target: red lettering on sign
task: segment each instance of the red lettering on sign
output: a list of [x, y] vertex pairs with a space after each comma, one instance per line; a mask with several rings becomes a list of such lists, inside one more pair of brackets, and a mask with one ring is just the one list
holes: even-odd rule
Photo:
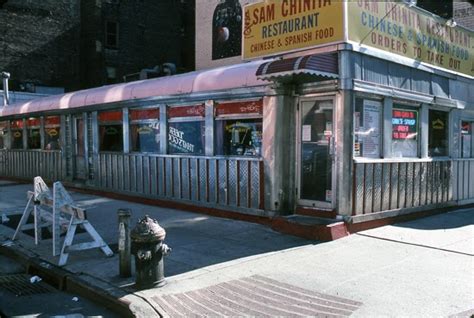
[[99, 123], [100, 122], [107, 122], [118, 121], [122, 121], [123, 117], [122, 116], [122, 111], [120, 110], [116, 111], [112, 111], [100, 112], [98, 116]]
[[131, 121], [132, 120], [136, 120], [155, 119], [159, 119], [160, 117], [160, 113], [159, 108], [155, 108], [151, 109], [140, 109], [134, 110], [132, 108], [129, 112]]
[[216, 116], [231, 114], [250, 114], [248, 113], [263, 114], [263, 103], [262, 99], [257, 101], [238, 102], [222, 103], [217, 105], [216, 110]]
[[188, 106], [174, 107], [168, 108], [168, 117], [170, 118], [183, 117], [193, 117], [197, 116], [204, 117], [205, 115], [205, 108], [203, 104], [199, 104], [201, 105], [192, 106]]

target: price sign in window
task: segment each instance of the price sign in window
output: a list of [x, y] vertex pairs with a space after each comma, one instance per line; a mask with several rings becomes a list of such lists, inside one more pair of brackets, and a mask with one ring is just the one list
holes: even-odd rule
[[472, 133], [474, 122], [462, 121], [461, 124], [461, 157], [464, 158], [469, 158], [473, 157], [474, 153], [472, 149]]
[[418, 128], [419, 124], [418, 119], [418, 111], [410, 109], [394, 108], [392, 112], [392, 153], [394, 157], [418, 157]]
[[354, 115], [354, 156], [359, 157], [380, 158], [380, 138], [381, 136], [380, 131], [381, 103], [377, 101], [360, 99], [357, 99]]

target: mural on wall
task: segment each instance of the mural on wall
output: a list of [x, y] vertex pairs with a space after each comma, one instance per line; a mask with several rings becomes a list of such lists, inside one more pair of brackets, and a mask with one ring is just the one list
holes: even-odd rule
[[222, 0], [215, 8], [212, 21], [212, 59], [215, 60], [241, 55], [242, 15], [242, 9], [238, 0]]

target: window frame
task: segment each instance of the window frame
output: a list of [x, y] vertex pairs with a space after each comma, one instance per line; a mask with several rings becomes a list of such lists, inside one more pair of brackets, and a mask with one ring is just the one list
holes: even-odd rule
[[[204, 131], [206, 131], [206, 126], [205, 103], [192, 103], [194, 104], [176, 105], [166, 105], [166, 120], [167, 118], [166, 133], [164, 130], [163, 132], [166, 136], [166, 143], [167, 141], [166, 149], [167, 149], [166, 153], [170, 155], [179, 155], [202, 156], [206, 156], [206, 139], [204, 135], [204, 138], [202, 148], [202, 153], [196, 153], [174, 152], [171, 151], [172, 146], [171, 146], [169, 141], [171, 124], [175, 123], [198, 122], [204, 123]], [[190, 112], [188, 114], [187, 108]], [[174, 111], [177, 114], [173, 114]]]
[[[153, 106], [145, 107], [129, 108], [128, 111], [129, 121], [128, 123], [129, 127], [128, 132], [129, 130], [129, 137], [128, 135], [129, 140], [130, 150], [131, 153], [144, 153], [157, 154], [161, 153], [161, 136], [162, 132], [161, 121], [161, 108], [158, 104]], [[148, 123], [157, 123], [159, 128], [159, 134], [158, 132], [159, 140], [158, 147], [156, 151], [138, 151], [133, 149], [132, 132], [132, 125], [141, 124], [146, 124]], [[132, 119], [132, 112], [137, 111], [145, 111], [148, 110], [156, 110], [159, 116], [155, 119]]]
[[[431, 106], [431, 104], [428, 108], [427, 117], [426, 119], [427, 123], [427, 143], [426, 147], [427, 151], [427, 154], [429, 158], [449, 158], [450, 156], [451, 142], [450, 138], [451, 130], [450, 124], [451, 122], [451, 113], [450, 109], [442, 108], [435, 105]], [[445, 155], [437, 156], [433, 156], [430, 152], [430, 134], [431, 130], [430, 113], [433, 111], [446, 113], [447, 116], [446, 121], [447, 126], [446, 131], [446, 139], [447, 143], [446, 148], [446, 153]]]
[[[353, 119], [352, 136], [353, 134], [352, 143], [352, 157], [359, 159], [380, 159], [384, 157], [384, 147], [385, 149], [384, 140], [384, 106], [383, 97], [375, 95], [357, 95], [354, 97], [353, 108]], [[355, 125], [356, 123], [355, 118], [357, 103], [358, 99], [362, 101], [362, 107], [364, 107], [364, 103], [366, 100], [378, 104], [379, 110], [379, 122], [378, 120], [379, 128], [379, 132], [378, 145], [379, 149], [377, 157], [367, 157], [362, 154], [362, 149], [360, 149], [362, 155], [356, 156], [355, 153], [356, 136]], [[363, 118], [359, 119], [363, 121]]]
[[[124, 153], [125, 147], [124, 143], [124, 139], [123, 137], [126, 132], [125, 133], [123, 118], [123, 110], [124, 109], [120, 108], [118, 109], [114, 109], [99, 111], [97, 115], [98, 149], [98, 152], [105, 152]], [[121, 150], [103, 150], [102, 147], [102, 137], [100, 132], [101, 130], [101, 126], [120, 126], [122, 131], [120, 139], [121, 143]], [[99, 116], [104, 113], [113, 113], [115, 112], [119, 112], [121, 116], [119, 120], [102, 121]]]
[[[459, 133], [460, 137], [459, 146], [459, 158], [466, 159], [470, 159], [474, 158], [474, 118], [464, 118], [462, 116], [459, 122]], [[463, 137], [462, 130], [462, 126], [463, 122], [466, 122], [470, 124], [470, 152], [469, 156], [465, 157], [463, 154], [463, 144], [462, 135]]]

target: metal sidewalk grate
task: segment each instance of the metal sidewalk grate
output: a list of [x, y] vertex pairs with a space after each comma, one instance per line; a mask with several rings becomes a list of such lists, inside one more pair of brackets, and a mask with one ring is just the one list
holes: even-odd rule
[[6, 275], [0, 276], [0, 289], [4, 289], [18, 297], [21, 296], [27, 296], [37, 294], [53, 292], [55, 291], [55, 289], [42, 281], [34, 283], [31, 283], [30, 280], [31, 276], [26, 274], [16, 274], [12, 275]]
[[253, 317], [271, 316], [288, 317], [336, 317], [351, 316], [363, 303], [348, 299], [301, 288], [258, 275], [250, 277], [234, 280], [197, 290], [176, 294], [153, 296], [152, 300], [172, 317], [185, 316], [208, 316]]

